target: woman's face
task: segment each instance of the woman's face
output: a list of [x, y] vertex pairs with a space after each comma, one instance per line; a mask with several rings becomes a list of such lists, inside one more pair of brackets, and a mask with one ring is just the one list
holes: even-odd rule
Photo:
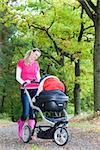
[[36, 52], [32, 51], [31, 50], [30, 60], [37, 60], [40, 55], [41, 55], [39, 51], [34, 51]]

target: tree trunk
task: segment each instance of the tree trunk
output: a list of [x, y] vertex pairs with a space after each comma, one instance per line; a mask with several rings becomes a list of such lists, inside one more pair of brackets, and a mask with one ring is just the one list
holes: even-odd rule
[[96, 112], [100, 111], [100, 0], [97, 0], [97, 13], [95, 25], [95, 37], [94, 52], [94, 111]]
[[81, 113], [80, 100], [80, 85], [76, 83], [74, 89], [74, 115], [77, 115]]
[[[75, 83], [74, 92], [74, 115], [80, 114], [81, 112], [80, 99], [80, 84], [79, 83]], [[80, 61], [79, 59], [76, 63], [75, 61], [75, 75], [76, 77], [80, 76]]]
[[1, 108], [0, 106], [1, 110], [0, 108], [0, 113], [3, 113], [4, 111], [4, 102], [5, 96], [2, 97]]
[[1, 107], [0, 112], [1, 113], [5, 112], [4, 111], [4, 106], [5, 96], [6, 98], [5, 93], [5, 89], [3, 89], [4, 96], [3, 94], [2, 98], [1, 103], [0, 109]]

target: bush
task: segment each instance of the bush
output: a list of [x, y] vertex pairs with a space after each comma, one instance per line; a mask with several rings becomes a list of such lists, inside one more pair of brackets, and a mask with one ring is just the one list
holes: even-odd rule
[[9, 114], [5, 113], [0, 113], [0, 119], [9, 119]]

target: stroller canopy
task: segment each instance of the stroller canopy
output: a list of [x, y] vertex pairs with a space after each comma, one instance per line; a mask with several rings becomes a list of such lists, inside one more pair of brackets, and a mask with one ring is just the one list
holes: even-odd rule
[[65, 88], [63, 83], [55, 76], [51, 75], [47, 75], [49, 76], [44, 76], [40, 81], [40, 82], [37, 93], [38, 96], [40, 92], [44, 90], [46, 91], [53, 90], [62, 90], [60, 91], [65, 92]]

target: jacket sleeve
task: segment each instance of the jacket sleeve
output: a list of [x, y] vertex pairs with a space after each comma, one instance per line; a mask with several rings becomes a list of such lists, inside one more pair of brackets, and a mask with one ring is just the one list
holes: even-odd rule
[[22, 70], [17, 64], [16, 73], [16, 80], [21, 84], [23, 84], [25, 81], [21, 78], [21, 74]]

